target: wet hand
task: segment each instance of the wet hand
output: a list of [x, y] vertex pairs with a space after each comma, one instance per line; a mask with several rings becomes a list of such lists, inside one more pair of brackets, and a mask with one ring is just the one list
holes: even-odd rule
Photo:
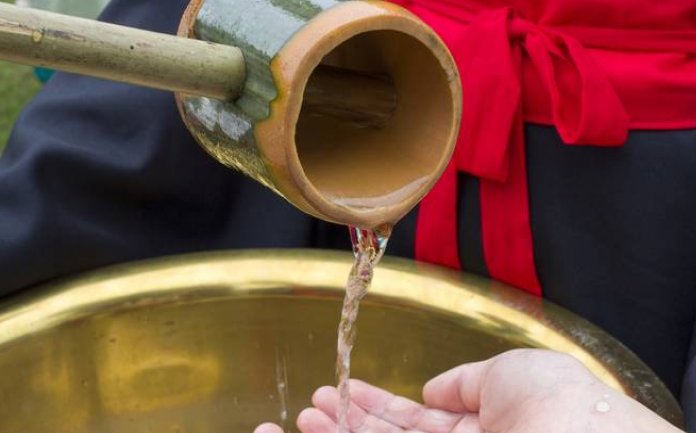
[[[423, 389], [423, 405], [357, 380], [351, 382], [352, 404], [349, 415], [349, 426], [352, 433], [396, 433], [407, 432], [430, 433], [588, 433], [593, 432], [612, 433], [627, 432], [674, 433], [679, 431], [643, 406], [606, 386], [579, 362], [570, 356], [542, 350], [515, 350], [482, 362], [463, 365], [432, 379]], [[336, 416], [339, 397], [335, 387], [322, 387], [315, 392], [312, 401], [314, 407], [306, 409], [298, 416], [297, 424], [302, 433], [336, 433]], [[283, 433], [278, 426], [265, 424], [258, 427], [255, 433]]]

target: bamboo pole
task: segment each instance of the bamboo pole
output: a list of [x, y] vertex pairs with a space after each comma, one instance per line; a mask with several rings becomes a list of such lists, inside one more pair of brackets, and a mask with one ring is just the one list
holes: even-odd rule
[[245, 67], [242, 52], [238, 48], [152, 32], [85, 19], [0, 3], [0, 59], [28, 65], [45, 67], [80, 74], [167, 90], [187, 93], [221, 99], [230, 99], [238, 96], [245, 79]]
[[[242, 51], [236, 47], [185, 38], [27, 8], [22, 8], [0, 2], [0, 59], [16, 63], [53, 69], [154, 88], [225, 100], [235, 99], [239, 94], [246, 78], [245, 62]], [[333, 115], [368, 126], [379, 126], [388, 120], [396, 107], [395, 91], [390, 81], [383, 78], [319, 67], [308, 84], [304, 106], [311, 112]], [[334, 97], [338, 85], [341, 89], [340, 96]]]

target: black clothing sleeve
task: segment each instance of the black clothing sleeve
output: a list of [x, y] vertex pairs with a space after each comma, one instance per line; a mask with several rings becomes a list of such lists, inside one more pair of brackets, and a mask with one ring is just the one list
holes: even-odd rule
[[[176, 253], [224, 248], [305, 247], [317, 234], [317, 224], [262, 186], [213, 160], [191, 137], [180, 118], [171, 93], [58, 72], [22, 113], [15, 126], [0, 162], [0, 295], [58, 277], [110, 264]], [[102, 20], [161, 32], [174, 33], [188, 1], [113, 0], [102, 16]], [[343, 228], [323, 228], [323, 230], [339, 230], [349, 242]]]

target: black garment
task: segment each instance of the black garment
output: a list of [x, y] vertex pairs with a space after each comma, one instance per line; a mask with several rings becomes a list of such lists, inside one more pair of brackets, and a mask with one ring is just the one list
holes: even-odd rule
[[[564, 145], [555, 131], [550, 127], [528, 126], [526, 130], [527, 157], [532, 225], [536, 263], [545, 297], [584, 317], [608, 331], [639, 355], [662, 379], [675, 394], [679, 395], [682, 379], [688, 360], [696, 309], [696, 176], [696, 131], [660, 132], [633, 132], [623, 148], [583, 147]], [[481, 249], [480, 214], [476, 181], [467, 176], [460, 177], [464, 192], [460, 200], [460, 240], [463, 268], [486, 275]], [[696, 400], [691, 408], [696, 411]]]
[[[219, 165], [196, 144], [179, 119], [172, 94], [62, 73], [57, 74], [20, 117], [0, 163], [0, 294], [7, 294], [54, 278], [110, 264], [178, 253], [228, 248], [295, 247], [350, 248], [345, 228], [310, 219], [255, 182]], [[696, 224], [696, 131], [634, 132], [623, 149], [565, 146], [551, 127], [528, 126], [526, 136], [532, 224], [536, 259], [545, 297], [595, 322], [621, 340], [651, 366], [677, 396], [684, 378], [683, 401], [688, 417], [696, 417], [696, 368], [690, 348], [694, 332], [696, 297]], [[103, 16], [105, 20], [141, 28], [174, 33], [187, 1], [114, 0]], [[478, 182], [462, 174], [459, 235], [464, 268], [486, 274], [482, 257]], [[412, 258], [415, 211], [397, 226], [388, 253]]]

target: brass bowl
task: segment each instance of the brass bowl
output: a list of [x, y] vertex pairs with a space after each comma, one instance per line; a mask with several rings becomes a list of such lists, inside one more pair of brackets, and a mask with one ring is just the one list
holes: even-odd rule
[[[276, 421], [294, 430], [294, 417], [307, 404], [314, 388], [334, 382], [336, 332], [342, 289], [352, 260], [348, 254], [322, 251], [246, 251], [180, 256], [115, 267], [50, 285], [4, 302], [0, 308], [0, 433], [92, 433], [115, 432], [211, 433], [250, 432], [261, 421]], [[358, 323], [359, 329], [354, 358], [354, 376], [417, 399], [426, 379], [463, 362], [478, 360], [517, 347], [551, 348], [573, 354], [609, 384], [633, 396], [674, 423], [680, 424], [682, 415], [676, 401], [653, 373], [624, 347], [597, 328], [565, 310], [488, 280], [409, 261], [389, 258], [378, 268], [372, 291], [363, 304]]]

